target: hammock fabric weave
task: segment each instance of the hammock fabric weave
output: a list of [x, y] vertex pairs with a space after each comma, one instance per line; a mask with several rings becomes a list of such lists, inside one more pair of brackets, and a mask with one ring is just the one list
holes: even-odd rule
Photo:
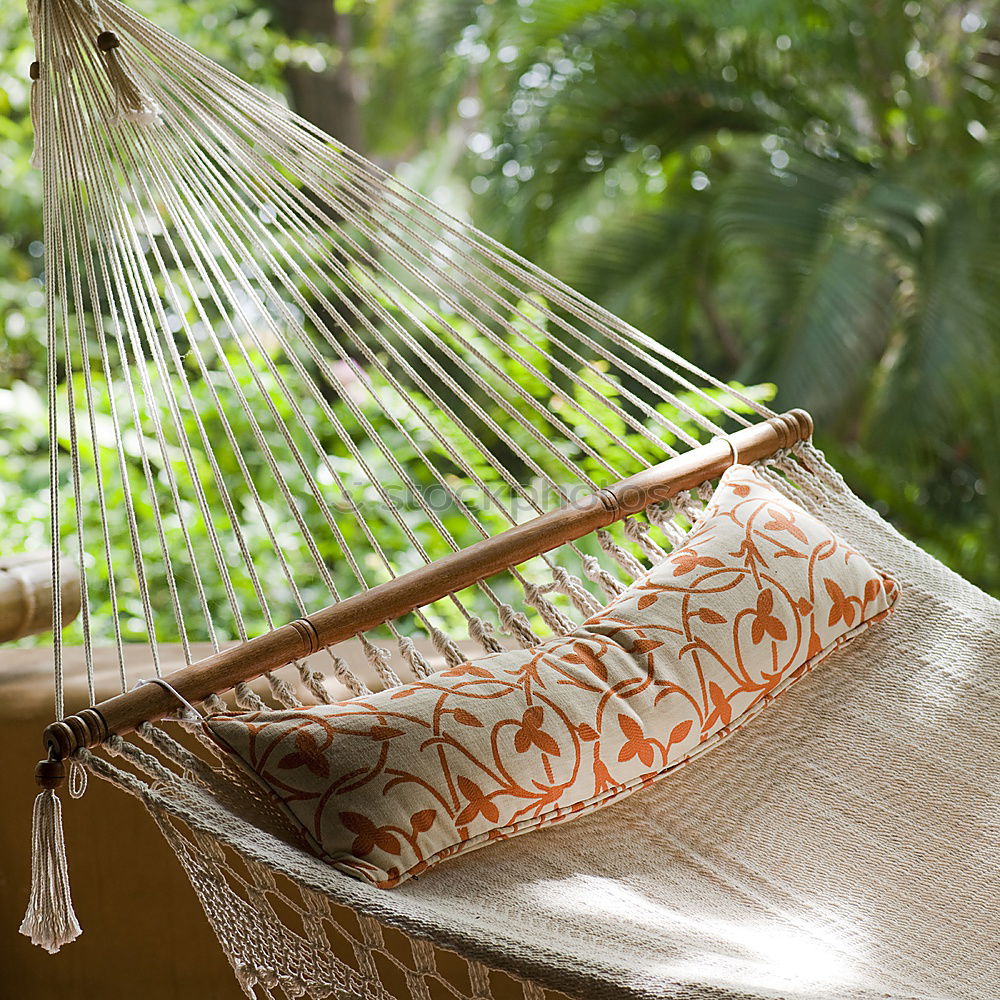
[[[54, 548], [82, 564], [82, 643], [118, 647], [123, 696], [172, 701], [163, 685], [133, 690], [123, 646], [142, 638], [157, 665], [159, 644], [209, 640], [219, 651], [417, 570], [495, 534], [700, 448], [716, 436], [781, 420], [767, 407], [714, 379], [424, 198], [114, 0], [30, 0], [37, 55], [32, 94], [37, 163], [44, 172]], [[451, 861], [445, 869], [387, 892], [354, 881], [292, 845], [282, 814], [210, 747], [145, 722], [94, 735], [94, 711], [73, 717], [71, 779], [89, 771], [142, 800], [180, 859], [247, 996], [403, 998], [608, 997], [980, 998], [995, 988], [1000, 859], [998, 828], [1000, 606], [911, 545], [855, 497], [808, 441], [753, 462], [765, 481], [817, 516], [902, 584], [898, 610], [705, 760], [607, 811]], [[712, 488], [704, 481], [449, 594], [433, 594], [358, 637], [360, 667], [336, 646], [265, 674], [265, 688], [239, 680], [231, 697], [243, 711], [337, 700], [426, 676], [432, 669], [568, 632], [682, 542]], [[23, 931], [52, 951], [76, 937], [52, 780], [36, 805], [33, 894]], [[55, 643], [56, 719], [65, 716], [59, 631]], [[54, 620], [61, 621], [58, 554], [53, 561]], [[226, 707], [217, 688], [203, 701], [211, 711]]]

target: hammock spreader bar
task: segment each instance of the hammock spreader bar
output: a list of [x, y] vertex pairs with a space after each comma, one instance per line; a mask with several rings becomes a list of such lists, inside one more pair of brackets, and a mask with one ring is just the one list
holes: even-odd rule
[[[519, 564], [719, 476], [733, 461], [734, 454], [744, 463], [762, 460], [811, 436], [814, 422], [804, 410], [792, 410], [671, 458], [575, 502], [563, 506], [314, 613], [166, 675], [163, 680], [187, 702], [196, 703], [397, 618]], [[178, 710], [176, 699], [165, 685], [147, 684], [102, 702], [50, 725], [42, 737], [50, 760], [64, 760], [79, 748], [97, 746], [113, 735], [123, 735]]]

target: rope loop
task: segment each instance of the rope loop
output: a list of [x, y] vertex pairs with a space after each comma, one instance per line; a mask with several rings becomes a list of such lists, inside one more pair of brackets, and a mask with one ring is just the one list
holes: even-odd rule
[[69, 760], [68, 790], [71, 798], [76, 799], [80, 799], [86, 792], [88, 781], [88, 774], [86, 769], [79, 757], [73, 756]]
[[730, 467], [735, 466], [740, 464], [737, 446], [730, 435], [719, 434], [714, 436], [712, 440], [722, 440], [729, 448], [732, 455], [732, 460]]

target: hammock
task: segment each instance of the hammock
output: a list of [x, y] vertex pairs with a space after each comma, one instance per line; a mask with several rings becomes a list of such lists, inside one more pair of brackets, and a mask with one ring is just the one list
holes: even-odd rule
[[[52, 464], [53, 618], [62, 622], [60, 549], [79, 559], [84, 651], [108, 641], [119, 651], [121, 695], [66, 716], [59, 630], [55, 630], [55, 712], [35, 815], [33, 895], [22, 931], [53, 952], [79, 933], [69, 896], [56, 789], [68, 760], [71, 794], [95, 774], [142, 800], [179, 858], [248, 997], [546, 997], [555, 989], [577, 997], [981, 997], [993, 990], [998, 962], [995, 903], [1000, 894], [997, 806], [1000, 606], [906, 541], [857, 498], [811, 444], [806, 414], [777, 415], [753, 397], [724, 385], [426, 199], [113, 0], [31, 0], [36, 161], [44, 173]], [[201, 741], [152, 724], [179, 710], [176, 696], [220, 710], [224, 693], [245, 709], [331, 701], [425, 676], [440, 666], [567, 632], [678, 545], [733, 453], [897, 577], [905, 595], [890, 621], [834, 655], [824, 669], [698, 765], [604, 812], [450, 861], [446, 870], [386, 892], [351, 880], [293, 845], [272, 803]], [[130, 677], [123, 648], [140, 636], [149, 644], [157, 677]], [[159, 680], [158, 648], [179, 642], [190, 665]], [[217, 653], [192, 664], [189, 643], [208, 639]]]

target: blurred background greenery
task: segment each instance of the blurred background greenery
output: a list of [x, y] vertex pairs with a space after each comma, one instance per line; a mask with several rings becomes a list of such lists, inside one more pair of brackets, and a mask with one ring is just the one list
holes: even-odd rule
[[[996, 96], [1000, 49], [997, 3], [881, 0], [670, 0], [236, 0], [133, 0], [138, 9], [340, 138], [714, 374], [749, 385], [776, 383], [778, 408], [805, 406], [817, 420], [817, 440], [856, 489], [910, 537], [977, 584], [1000, 597], [1000, 118]], [[0, 30], [0, 433], [0, 551], [46, 545], [45, 331], [39, 174], [29, 166], [28, 67], [33, 57], [26, 20], [11, 10]]]

